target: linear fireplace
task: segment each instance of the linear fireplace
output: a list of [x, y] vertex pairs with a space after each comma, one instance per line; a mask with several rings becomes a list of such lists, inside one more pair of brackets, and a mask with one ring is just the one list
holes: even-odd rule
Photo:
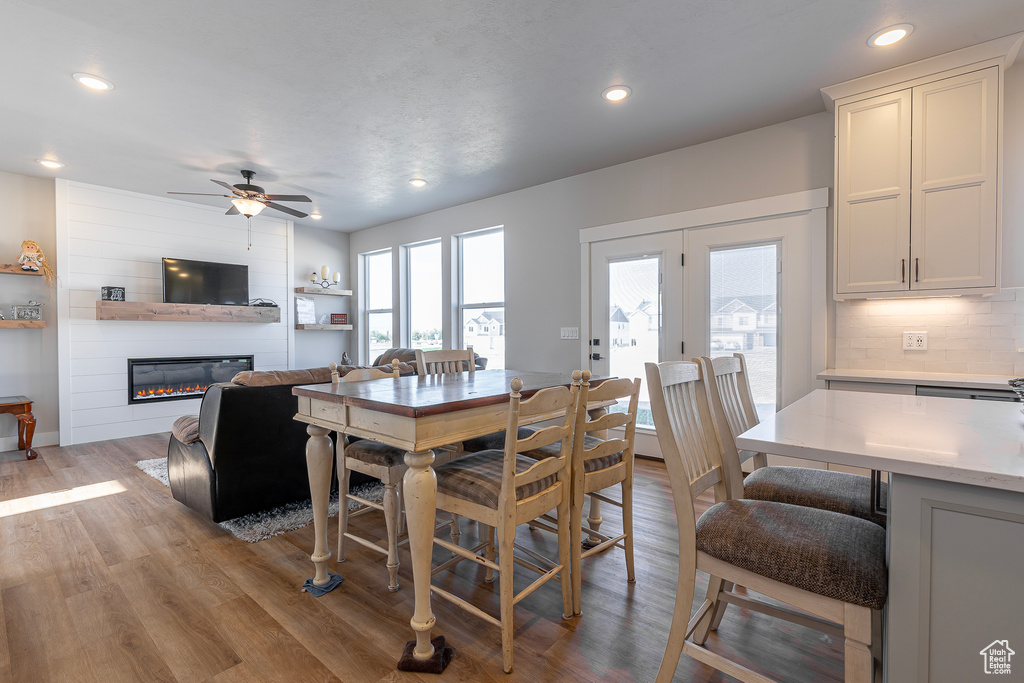
[[236, 356], [128, 359], [128, 404], [188, 399], [201, 397], [211, 383], [230, 381], [238, 372], [253, 370], [253, 356]]

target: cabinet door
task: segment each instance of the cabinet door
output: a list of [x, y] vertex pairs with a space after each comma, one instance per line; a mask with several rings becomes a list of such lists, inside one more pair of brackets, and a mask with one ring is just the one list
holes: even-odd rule
[[931, 290], [972, 287], [992, 287], [996, 285], [997, 224], [998, 84], [997, 67], [985, 69], [913, 88], [913, 168], [911, 225], [912, 289]]
[[905, 90], [839, 106], [837, 132], [837, 161], [836, 294], [902, 291], [908, 289], [909, 269], [911, 163], [911, 91]]

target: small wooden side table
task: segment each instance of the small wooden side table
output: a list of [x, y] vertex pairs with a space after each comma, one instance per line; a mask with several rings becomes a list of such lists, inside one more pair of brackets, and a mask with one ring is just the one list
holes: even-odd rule
[[0, 414], [12, 414], [16, 417], [18, 424], [18, 450], [24, 449], [27, 461], [38, 457], [38, 453], [31, 447], [36, 421], [31, 411], [31, 405], [33, 401], [24, 396], [9, 396], [0, 398]]

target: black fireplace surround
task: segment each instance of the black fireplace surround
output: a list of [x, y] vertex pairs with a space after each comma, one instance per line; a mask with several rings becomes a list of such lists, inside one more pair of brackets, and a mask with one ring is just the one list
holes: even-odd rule
[[128, 359], [128, 404], [157, 402], [200, 398], [210, 384], [230, 381], [237, 373], [254, 369], [253, 356], [233, 355], [229, 356]]

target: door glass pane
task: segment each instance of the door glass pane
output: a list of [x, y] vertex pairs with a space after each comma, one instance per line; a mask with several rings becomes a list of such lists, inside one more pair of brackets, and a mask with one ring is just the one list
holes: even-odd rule
[[368, 328], [368, 362], [372, 362], [386, 350], [394, 346], [392, 342], [392, 315], [391, 310], [383, 313], [371, 313], [367, 314]]
[[745, 355], [754, 401], [761, 420], [776, 412], [778, 378], [777, 329], [778, 301], [777, 244], [768, 244], [710, 251], [710, 341], [711, 357], [728, 356], [738, 352]]
[[442, 349], [441, 246], [440, 241], [408, 248], [410, 330], [412, 347], [427, 350]]
[[[645, 374], [644, 362], [658, 362], [660, 358], [661, 319], [660, 280], [660, 256], [648, 256], [608, 262], [609, 326], [607, 346], [599, 347], [608, 349], [609, 375], [626, 378], [643, 378]], [[642, 382], [636, 426], [654, 429], [653, 420], [646, 385]], [[628, 406], [622, 403], [611, 409], [625, 412]]]
[[487, 359], [486, 369], [505, 369], [505, 336], [504, 307], [476, 308], [466, 307], [463, 312], [464, 318], [463, 336], [466, 346], [472, 346], [475, 354]]

